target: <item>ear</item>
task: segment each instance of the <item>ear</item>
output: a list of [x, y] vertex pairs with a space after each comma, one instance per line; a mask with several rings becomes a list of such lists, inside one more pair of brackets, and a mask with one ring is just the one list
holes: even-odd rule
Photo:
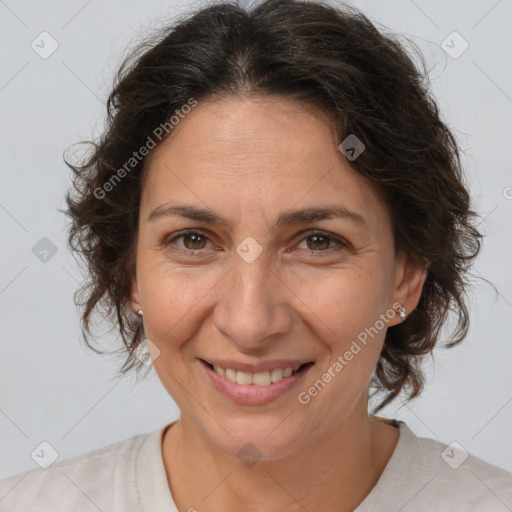
[[142, 305], [139, 288], [136, 276], [137, 275], [133, 275], [131, 283], [131, 294], [130, 298], [132, 310], [136, 315], [142, 309]]
[[397, 313], [394, 317], [390, 319], [388, 325], [391, 326], [401, 323], [403, 320], [398, 314], [397, 305], [405, 306], [407, 316], [416, 308], [422, 293], [424, 283], [426, 279], [430, 262], [423, 262], [402, 252], [397, 259], [395, 275], [394, 291], [392, 296], [391, 307]]

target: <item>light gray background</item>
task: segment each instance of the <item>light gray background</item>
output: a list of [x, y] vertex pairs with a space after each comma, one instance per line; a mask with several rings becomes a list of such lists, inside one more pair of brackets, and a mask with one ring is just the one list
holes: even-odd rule
[[[69, 184], [69, 172], [62, 159], [63, 150], [73, 143], [99, 133], [113, 73], [127, 47], [151, 27], [159, 26], [187, 8], [202, 6], [203, 2], [73, 0], [65, 2], [0, 0], [1, 62], [0, 72], [1, 152], [0, 222], [3, 241], [0, 264], [1, 357], [0, 364], [0, 477], [37, 467], [29, 455], [43, 439], [55, 447], [61, 460], [160, 427], [178, 417], [178, 410], [152, 371], [145, 383], [136, 385], [132, 377], [114, 381], [115, 361], [86, 350], [79, 341], [79, 319], [71, 298], [82, 276], [65, 245], [65, 217], [56, 210], [64, 207], [64, 194]], [[483, 219], [480, 228], [487, 236], [475, 271], [496, 285], [498, 293], [483, 282], [477, 283], [471, 295], [472, 326], [467, 340], [454, 350], [437, 350], [436, 363], [428, 365], [428, 384], [421, 398], [405, 406], [399, 403], [387, 409], [385, 415], [405, 420], [417, 434], [446, 442], [458, 441], [469, 452], [512, 471], [512, 376], [511, 367], [512, 262], [512, 181], [510, 158], [512, 106], [512, 70], [510, 65], [512, 4], [509, 0], [461, 1], [392, 1], [364, 0], [352, 2], [372, 19], [411, 38], [425, 52], [438, 104], [462, 145], [476, 207]], [[439, 44], [453, 31], [458, 31], [470, 46], [457, 60], [448, 56]], [[48, 59], [42, 59], [30, 46], [42, 31], [48, 31], [60, 46]], [[42, 237], [48, 237], [59, 251], [44, 264], [31, 250]]]

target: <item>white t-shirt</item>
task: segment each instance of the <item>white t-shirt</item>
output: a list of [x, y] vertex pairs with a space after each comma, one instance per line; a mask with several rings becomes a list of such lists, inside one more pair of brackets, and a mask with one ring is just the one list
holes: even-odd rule
[[[0, 480], [0, 512], [178, 512], [169, 489], [162, 457], [161, 445], [164, 428], [148, 434], [143, 434], [67, 460], [56, 462], [47, 469], [36, 469]], [[400, 429], [399, 441], [377, 484], [354, 512], [449, 512], [512, 512], [512, 474], [471, 455], [462, 462], [466, 455], [455, 447], [448, 447], [435, 440], [417, 437], [404, 422], [394, 422]], [[200, 511], [201, 507], [199, 502], [195, 508]]]

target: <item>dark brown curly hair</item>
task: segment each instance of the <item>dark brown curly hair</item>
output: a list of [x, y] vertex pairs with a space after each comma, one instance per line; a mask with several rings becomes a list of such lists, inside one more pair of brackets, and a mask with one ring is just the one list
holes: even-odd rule
[[456, 140], [442, 119], [431, 93], [424, 59], [418, 48], [408, 40], [422, 67], [420, 71], [396, 35], [380, 32], [362, 13], [350, 6], [333, 7], [325, 3], [294, 0], [266, 0], [247, 10], [233, 3], [219, 2], [183, 18], [148, 42], [138, 46], [122, 64], [107, 103], [107, 126], [101, 137], [79, 163], [66, 162], [73, 172], [73, 186], [66, 197], [71, 222], [68, 243], [86, 262], [88, 277], [74, 299], [81, 308], [82, 328], [85, 343], [96, 352], [105, 353], [91, 346], [93, 311], [98, 311], [118, 329], [124, 344], [120, 350], [125, 360], [119, 374], [143, 367], [134, 354], [144, 338], [142, 324], [130, 308], [131, 281], [135, 271], [135, 252], [144, 159], [132, 160], [137, 149], [191, 99], [243, 95], [292, 98], [330, 115], [341, 143], [348, 134], [356, 134], [367, 149], [350, 165], [375, 185], [390, 211], [396, 248], [429, 265], [420, 302], [403, 323], [389, 328], [371, 385], [379, 393], [385, 393], [375, 413], [404, 391], [408, 400], [420, 394], [424, 380], [420, 364], [424, 356], [432, 352], [450, 311], [455, 314], [456, 324], [445, 346], [452, 347], [466, 336], [469, 323], [465, 297], [470, 265], [480, 249], [481, 236], [475, 225]]

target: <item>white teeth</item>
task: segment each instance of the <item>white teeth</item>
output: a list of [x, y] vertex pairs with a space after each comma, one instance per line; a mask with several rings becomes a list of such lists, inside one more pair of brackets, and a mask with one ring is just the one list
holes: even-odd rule
[[214, 368], [215, 372], [222, 376], [225, 376], [225, 369], [223, 367], [217, 366], [214, 365]]
[[216, 373], [226, 378], [231, 382], [241, 384], [251, 384], [259, 386], [267, 386], [291, 375], [299, 369], [301, 365], [296, 365], [282, 369], [278, 368], [267, 371], [252, 373], [243, 371], [239, 371], [229, 368], [224, 368], [213, 364], [213, 368]]
[[270, 371], [271, 380], [272, 382], [276, 382], [283, 379], [283, 370], [281, 369], [274, 369]]
[[230, 381], [234, 383], [237, 382], [237, 374], [236, 370], [226, 368], [225, 373], [226, 378]]
[[270, 373], [267, 371], [263, 372], [259, 372], [254, 374], [252, 374], [252, 384], [262, 386], [266, 386], [271, 384], [271, 380]]
[[252, 374], [247, 372], [239, 371], [237, 371], [236, 382], [239, 384], [252, 384]]

